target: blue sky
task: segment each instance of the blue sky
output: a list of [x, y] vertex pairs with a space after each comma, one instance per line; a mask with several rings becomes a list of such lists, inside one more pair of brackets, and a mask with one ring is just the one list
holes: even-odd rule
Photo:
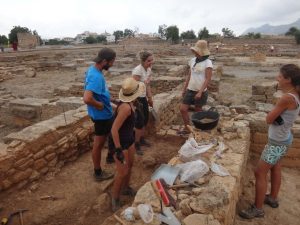
[[1, 11], [0, 16], [0, 35], [7, 35], [14, 26], [18, 25], [26, 27], [32, 30], [36, 30], [43, 38], [66, 37], [74, 37], [79, 33], [86, 31], [101, 33], [105, 31], [112, 32], [118, 29], [124, 30], [125, 28], [134, 29], [138, 28], [141, 33], [153, 33], [158, 31], [158, 26], [162, 24], [171, 25], [177, 25], [181, 32], [192, 29], [197, 33], [201, 29], [205, 26], [212, 33], [221, 33], [222, 27], [227, 27], [232, 30], [238, 35], [250, 27], [256, 27], [268, 23], [271, 25], [277, 25], [286, 24], [296, 21], [300, 16], [300, 0], [254, 0], [250, 1], [240, 0], [212, 0], [208, 1], [194, 0], [160, 0], [156, 1], [136, 0], [47, 0], [0, 0]]

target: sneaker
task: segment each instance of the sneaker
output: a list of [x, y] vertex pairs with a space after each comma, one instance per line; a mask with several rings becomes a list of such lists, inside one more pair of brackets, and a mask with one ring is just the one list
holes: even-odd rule
[[266, 204], [272, 207], [273, 208], [278, 208], [279, 206], [279, 204], [277, 200], [273, 199], [270, 195], [266, 195], [265, 197], [264, 204]]
[[142, 150], [139, 142], [137, 142], [135, 143], [136, 153], [138, 155], [143, 155], [144, 154]]
[[121, 207], [121, 204], [119, 199], [116, 199], [112, 198], [112, 211], [114, 212], [118, 211]]
[[114, 175], [115, 174], [102, 170], [101, 174], [99, 175], [95, 173], [94, 174], [94, 179], [97, 181], [101, 181], [109, 179], [111, 179]]
[[132, 197], [134, 197], [135, 196], [137, 192], [132, 188], [129, 186], [125, 188], [122, 190], [122, 195], [126, 195]]
[[251, 205], [248, 209], [243, 210], [239, 212], [239, 216], [245, 219], [252, 219], [256, 217], [264, 217], [264, 210], [262, 209], [257, 209], [255, 205]]
[[150, 147], [151, 147], [151, 145], [147, 140], [146, 142], [145, 138], [141, 138], [140, 143], [141, 146]]

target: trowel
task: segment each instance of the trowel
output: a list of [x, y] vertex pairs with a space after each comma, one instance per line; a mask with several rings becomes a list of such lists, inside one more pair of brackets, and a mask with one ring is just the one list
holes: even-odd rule
[[158, 214], [158, 217], [160, 221], [166, 224], [171, 225], [181, 225], [180, 221], [178, 220], [170, 209], [169, 207], [165, 207], [161, 210], [164, 211], [160, 214]]
[[152, 115], [155, 121], [158, 121], [159, 119], [159, 118], [156, 112], [152, 106], [151, 108], [150, 106], [149, 111]]

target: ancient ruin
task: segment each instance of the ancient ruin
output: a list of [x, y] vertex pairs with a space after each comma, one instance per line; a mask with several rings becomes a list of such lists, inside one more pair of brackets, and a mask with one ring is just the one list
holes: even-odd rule
[[[88, 116], [82, 99], [84, 74], [89, 65], [93, 64], [92, 60], [103, 45], [86, 45], [67, 48], [56, 46], [50, 48], [0, 53], [0, 215], [8, 214], [19, 208], [25, 208], [30, 210], [24, 214], [24, 224], [38, 225], [70, 224], [120, 224], [110, 209], [110, 188], [113, 180], [97, 183], [92, 179], [90, 152], [93, 139], [93, 126]], [[195, 129], [194, 138], [199, 143], [213, 143], [213, 147], [200, 157], [210, 166], [214, 163], [222, 166], [229, 172], [229, 176], [219, 176], [210, 170], [195, 182], [196, 186], [170, 190], [170, 193], [177, 203], [177, 208], [171, 211], [182, 224], [190, 225], [203, 224], [211, 225], [250, 224], [237, 217], [236, 208], [252, 201], [254, 189], [252, 168], [267, 141], [267, 126], [265, 116], [281, 93], [274, 79], [280, 66], [286, 63], [294, 63], [299, 65], [300, 48], [292, 38], [238, 39], [210, 40], [211, 58], [214, 64], [213, 79], [209, 87], [209, 100], [206, 108], [215, 107], [221, 115], [217, 128], [207, 132]], [[190, 45], [171, 45], [164, 41], [133, 40], [109, 46], [117, 52], [117, 59], [114, 65], [106, 74], [111, 93], [116, 98], [123, 78], [131, 75], [131, 71], [139, 62], [137, 54], [141, 49], [152, 50], [154, 57], [152, 88], [154, 96], [154, 109], [156, 116], [150, 118], [148, 136], [153, 146], [145, 151], [145, 156], [137, 156], [133, 174], [132, 185], [138, 192], [135, 198], [125, 198], [123, 206], [116, 214], [126, 224], [145, 224], [138, 215], [133, 222], [126, 221], [122, 213], [129, 206], [135, 207], [143, 203], [150, 204], [155, 213], [161, 213], [160, 201], [151, 185], [151, 175], [161, 164], [178, 165], [184, 161], [178, 152], [190, 136], [178, 136], [176, 132], [182, 123], [178, 108], [181, 101], [181, 90], [188, 69], [187, 62], [191, 56]], [[288, 196], [284, 192], [299, 192], [300, 142], [300, 118], [293, 127], [294, 141], [288, 154], [283, 161], [285, 168], [283, 176], [287, 176], [283, 183], [282, 204], [286, 212], [274, 218], [276, 211], [267, 210], [267, 215], [272, 213], [273, 217], [266, 217], [265, 224], [297, 224], [298, 219], [297, 211], [288, 208], [290, 203], [299, 208], [299, 195]], [[275, 45], [276, 52], [269, 52], [269, 44]], [[155, 216], [150, 224], [161, 224]], [[106, 165], [107, 169], [114, 170], [114, 165]], [[218, 52], [214, 51], [216, 45], [220, 46]], [[13, 224], [19, 223], [16, 218]]]

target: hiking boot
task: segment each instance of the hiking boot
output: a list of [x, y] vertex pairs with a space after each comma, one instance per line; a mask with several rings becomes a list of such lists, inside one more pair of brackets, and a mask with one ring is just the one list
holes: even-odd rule
[[99, 174], [94, 173], [94, 179], [97, 181], [101, 181], [109, 179], [111, 179], [114, 175], [115, 174], [102, 170], [103, 171]]
[[239, 216], [245, 219], [252, 219], [256, 217], [264, 217], [264, 210], [262, 209], [257, 209], [255, 205], [251, 205], [248, 209], [243, 210], [239, 212]]
[[132, 197], [134, 197], [135, 196], [137, 192], [132, 188], [129, 186], [125, 188], [122, 190], [122, 195], [126, 195]]
[[151, 144], [143, 138], [141, 138], [140, 143], [141, 146], [150, 147], [151, 147]]
[[115, 212], [121, 208], [121, 204], [119, 199], [116, 199], [112, 198], [112, 211]]
[[136, 153], [138, 155], [143, 155], [144, 154], [142, 150], [139, 142], [137, 142], [135, 143]]
[[272, 207], [273, 208], [278, 208], [279, 206], [279, 204], [277, 200], [273, 199], [270, 195], [266, 195], [265, 197], [264, 204], [266, 204]]

